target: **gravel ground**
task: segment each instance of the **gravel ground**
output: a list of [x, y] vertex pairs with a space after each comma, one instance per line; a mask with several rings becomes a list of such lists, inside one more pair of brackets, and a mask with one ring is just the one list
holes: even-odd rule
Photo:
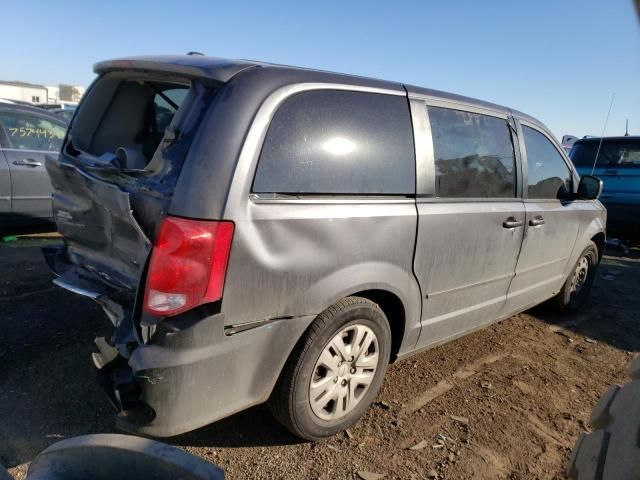
[[[591, 408], [610, 383], [626, 381], [625, 366], [640, 346], [640, 250], [636, 249], [623, 258], [611, 251], [601, 266], [590, 303], [581, 314], [560, 317], [540, 307], [391, 366], [377, 402], [349, 432], [315, 444], [298, 441], [279, 426], [264, 407], [254, 408], [192, 433], [168, 441], [223, 467], [230, 479], [257, 478], [367, 479], [378, 478], [444, 478], [509, 479], [562, 478], [568, 455], [580, 431], [586, 428]], [[114, 431], [112, 409], [95, 384], [89, 357], [94, 336], [105, 335], [108, 324], [97, 305], [54, 287], [39, 250], [40, 244], [57, 240], [30, 238], [0, 245], [0, 460], [18, 480], [24, 477], [28, 463], [40, 451], [60, 439], [82, 434]]]

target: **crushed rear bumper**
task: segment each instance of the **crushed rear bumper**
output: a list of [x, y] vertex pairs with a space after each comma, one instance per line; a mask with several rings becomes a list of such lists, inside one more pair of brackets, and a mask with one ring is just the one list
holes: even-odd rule
[[117, 412], [116, 426], [128, 432], [159, 437], [169, 437], [193, 430], [267, 400], [283, 366], [298, 339], [314, 319], [313, 315], [269, 320], [240, 328], [225, 327], [224, 313], [205, 314], [202, 310], [188, 312], [180, 316], [165, 319], [155, 325], [133, 325], [134, 292], [108, 284], [95, 273], [67, 259], [65, 250], [52, 248], [44, 251], [48, 264], [58, 276], [54, 281], [60, 287], [93, 299], [100, 304], [114, 326], [114, 334], [110, 339], [96, 338], [97, 351], [91, 357], [99, 373], [98, 380]]
[[102, 384], [118, 412], [116, 419], [117, 427], [128, 432], [158, 437], [169, 437], [193, 430], [267, 400], [282, 368], [297, 340], [315, 317], [310, 316], [278, 320], [231, 335], [225, 334], [223, 313], [209, 316], [184, 330], [172, 328], [160, 335], [157, 342], [139, 346], [132, 351], [129, 359], [125, 359], [102, 339], [96, 339], [100, 351], [92, 357], [102, 376]]

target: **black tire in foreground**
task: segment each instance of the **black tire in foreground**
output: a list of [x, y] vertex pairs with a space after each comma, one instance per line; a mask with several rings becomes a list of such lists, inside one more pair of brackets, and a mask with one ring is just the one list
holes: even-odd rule
[[594, 432], [590, 433], [583, 432], [578, 439], [571, 456], [567, 470], [567, 476], [573, 480], [628, 480], [640, 478], [640, 355], [630, 363], [629, 371], [632, 381], [624, 386], [612, 385], [601, 398], [593, 410], [590, 420]]
[[342, 299], [319, 315], [314, 321], [293, 350], [274, 389], [269, 402], [272, 413], [277, 420], [297, 437], [313, 441], [333, 435], [353, 425], [370, 405], [380, 389], [390, 357], [391, 335], [389, 324], [385, 315], [377, 304], [365, 298], [353, 296]]
[[596, 244], [591, 241], [584, 250], [575, 264], [561, 290], [551, 301], [557, 310], [564, 312], [572, 312], [577, 310], [584, 305], [588, 297], [594, 281], [597, 267], [599, 266], [600, 256]]

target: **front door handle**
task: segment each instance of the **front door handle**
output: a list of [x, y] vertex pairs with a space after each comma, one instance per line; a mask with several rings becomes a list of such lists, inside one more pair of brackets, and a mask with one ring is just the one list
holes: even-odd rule
[[542, 216], [537, 216], [530, 220], [529, 221], [529, 226], [530, 226], [534, 227], [543, 225], [545, 222]]
[[503, 227], [508, 229], [520, 227], [523, 225], [523, 221], [519, 220], [514, 217], [508, 217], [502, 224]]
[[14, 165], [23, 166], [34, 167], [38, 167], [42, 165], [42, 163], [37, 161], [33, 159], [28, 158], [24, 160], [17, 160], [13, 162]]

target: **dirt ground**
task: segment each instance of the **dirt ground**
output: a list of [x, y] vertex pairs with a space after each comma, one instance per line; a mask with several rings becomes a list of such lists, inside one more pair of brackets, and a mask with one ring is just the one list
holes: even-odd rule
[[[436, 478], [514, 479], [561, 478], [570, 451], [580, 431], [586, 428], [591, 409], [608, 384], [627, 381], [625, 368], [640, 345], [640, 250], [636, 249], [626, 256], [610, 251], [601, 266], [589, 305], [579, 314], [561, 317], [541, 307], [391, 366], [377, 402], [350, 431], [316, 444], [298, 441], [279, 426], [264, 407], [258, 407], [186, 435], [168, 441], [223, 467], [230, 479], [259, 478], [370, 479], [372, 473], [384, 474], [386, 479]], [[60, 439], [83, 434], [114, 431], [112, 409], [94, 382], [89, 356], [94, 336], [105, 334], [108, 322], [97, 305], [55, 287], [38, 248], [42, 243], [56, 240], [32, 239], [0, 244], [0, 460], [18, 480], [24, 477], [27, 466], [37, 453]]]

